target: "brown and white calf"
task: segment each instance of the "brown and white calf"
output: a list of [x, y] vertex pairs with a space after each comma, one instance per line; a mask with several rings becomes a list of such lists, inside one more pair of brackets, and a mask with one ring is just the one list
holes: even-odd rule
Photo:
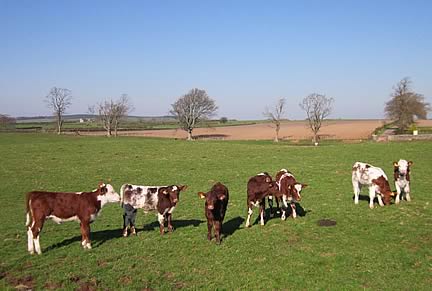
[[[171, 233], [174, 229], [172, 222], [172, 214], [179, 200], [180, 192], [187, 189], [186, 185], [156, 186], [146, 186], [127, 184], [121, 186], [120, 198], [123, 205], [129, 205], [135, 209], [142, 208], [145, 212], [157, 210], [158, 219], [160, 226], [160, 234], [163, 235], [165, 231], [164, 227], [166, 219], [168, 222], [168, 229]], [[139, 190], [137, 191], [129, 191], [130, 195], [125, 195], [126, 190]]]
[[207, 219], [208, 232], [207, 236], [208, 240], [212, 240], [212, 230], [214, 227], [214, 231], [217, 244], [220, 244], [221, 239], [222, 227], [223, 222], [227, 208], [228, 203], [229, 199], [229, 193], [228, 188], [224, 185], [219, 182], [212, 187], [210, 191], [206, 193], [202, 192], [199, 192], [198, 195], [200, 198], [205, 199], [205, 215]]
[[410, 167], [414, 164], [412, 163], [414, 162], [401, 159], [397, 162], [393, 162], [394, 170], [394, 176], [396, 191], [397, 192], [395, 202], [397, 205], [400, 201], [401, 197], [401, 193], [403, 193], [402, 199], [403, 199], [403, 195], [407, 201], [411, 201], [410, 194]]
[[264, 172], [250, 178], [247, 184], [247, 198], [248, 216], [246, 222], [246, 227], [251, 227], [250, 220], [253, 213], [253, 207], [260, 206], [260, 224], [264, 226], [265, 198], [270, 195], [277, 197], [281, 197], [281, 193], [279, 192], [276, 184], [268, 173]]
[[[283, 205], [281, 210], [282, 212], [281, 219], [284, 220], [286, 219], [286, 212], [289, 206], [291, 209], [291, 214], [294, 219], [297, 215], [296, 210], [296, 203], [300, 202], [302, 198], [301, 195], [301, 191], [308, 185], [301, 183], [297, 182], [293, 174], [285, 169], [281, 169], [276, 175], [275, 180], [278, 187], [280, 193], [282, 193], [282, 203]], [[279, 198], [276, 197], [277, 207], [279, 207], [279, 201], [278, 203]]]
[[79, 221], [80, 223], [82, 237], [81, 244], [84, 248], [91, 249], [90, 232], [90, 223], [94, 221], [103, 206], [109, 202], [119, 202], [120, 198], [119, 194], [115, 192], [114, 188], [109, 184], [100, 183], [97, 189], [90, 192], [81, 192], [73, 193], [36, 191], [28, 192], [26, 196], [26, 220], [28, 240], [28, 250], [32, 255], [35, 251], [41, 255], [41, 249], [39, 240], [41, 231], [46, 219], [50, 219], [59, 224], [66, 221]]
[[394, 195], [390, 188], [387, 176], [381, 168], [375, 167], [369, 164], [361, 162], [356, 162], [352, 168], [352, 183], [355, 197], [354, 198], [354, 203], [358, 204], [359, 200], [359, 196], [362, 186], [368, 186], [369, 190], [369, 199], [370, 197], [369, 207], [372, 209], [374, 206], [373, 198], [377, 197], [380, 206], [389, 205], [391, 201], [391, 197]]

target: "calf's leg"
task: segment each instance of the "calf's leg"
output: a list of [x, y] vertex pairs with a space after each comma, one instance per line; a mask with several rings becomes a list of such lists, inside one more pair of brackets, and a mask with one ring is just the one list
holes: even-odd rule
[[210, 242], [212, 238], [212, 233], [213, 223], [212, 221], [208, 219], [207, 222], [208, 231], [207, 236], [207, 238]]
[[401, 189], [397, 182], [395, 182], [395, 187], [397, 192], [395, 202], [395, 204], [399, 204], [400, 202]]
[[81, 243], [84, 249], [91, 249], [90, 232], [90, 221], [86, 220], [81, 220], [80, 227], [81, 229], [82, 239]]
[[265, 199], [262, 199], [261, 203], [260, 201], [260, 224], [263, 225], [264, 225], [264, 220], [265, 204]]
[[168, 226], [168, 230], [169, 232], [173, 232], [174, 228], [172, 224], [172, 214], [170, 213], [167, 214]]
[[164, 227], [165, 219], [164, 215], [163, 215], [159, 213], [158, 214], [158, 219], [160, 226], [160, 234], [163, 235], [164, 233]]
[[251, 226], [250, 221], [251, 217], [253, 213], [252, 207], [248, 207], [248, 216], [246, 222], [246, 227], [250, 227]]
[[406, 200], [409, 202], [411, 201], [410, 194], [410, 188], [409, 184], [407, 184], [404, 189], [405, 195]]
[[[371, 186], [370, 188], [369, 186], [369, 196], [370, 200], [369, 204], [369, 208], [372, 209], [374, 208], [374, 199], [376, 195], [375, 192], [375, 187]], [[382, 204], [382, 201], [381, 202]]]
[[214, 220], [215, 235], [216, 239], [216, 243], [219, 244], [220, 244], [221, 240], [221, 221], [216, 220], [215, 222]]
[[354, 195], [354, 203], [357, 204], [359, 203], [359, 193], [360, 195], [361, 188], [360, 184], [358, 182], [353, 180], [352, 182]]

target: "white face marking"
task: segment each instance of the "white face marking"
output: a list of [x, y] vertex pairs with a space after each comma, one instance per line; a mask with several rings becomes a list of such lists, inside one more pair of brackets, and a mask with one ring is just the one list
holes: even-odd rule
[[302, 185], [300, 184], [295, 184], [295, 186], [294, 186], [300, 195], [300, 191], [302, 190]]
[[173, 186], [172, 189], [173, 191], [177, 191], [178, 189], [178, 187], [177, 186]]
[[398, 161], [398, 163], [399, 173], [405, 175], [407, 173], [408, 169], [408, 162], [406, 160], [402, 160], [402, 159]]
[[110, 203], [119, 202], [120, 200], [120, 196], [119, 194], [115, 192], [114, 188], [109, 184], [105, 185], [105, 186], [107, 189], [107, 193], [106, 193], [103, 195], [101, 195], [97, 196], [97, 200], [100, 201], [101, 201], [101, 207], [103, 207], [106, 203]]

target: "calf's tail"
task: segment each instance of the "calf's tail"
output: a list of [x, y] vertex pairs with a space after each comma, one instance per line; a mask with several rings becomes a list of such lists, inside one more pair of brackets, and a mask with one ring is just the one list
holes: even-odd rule
[[26, 226], [30, 226], [32, 218], [31, 220], [30, 200], [31, 202], [30, 195], [31, 197], [31, 192], [28, 192], [26, 195]]

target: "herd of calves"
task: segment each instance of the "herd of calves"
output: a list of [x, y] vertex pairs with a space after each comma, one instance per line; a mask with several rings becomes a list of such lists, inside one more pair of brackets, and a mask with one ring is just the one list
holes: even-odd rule
[[[90, 232], [90, 223], [94, 221], [103, 206], [109, 202], [120, 202], [124, 211], [123, 217], [124, 221], [123, 236], [130, 234], [136, 234], [135, 221], [137, 210], [141, 208], [144, 212], [156, 210], [160, 227], [160, 234], [164, 234], [166, 221], [169, 232], [173, 231], [172, 214], [178, 204], [180, 192], [186, 190], [187, 186], [183, 185], [157, 186], [148, 186], [125, 184], [121, 187], [120, 196], [110, 184], [100, 183], [97, 189], [90, 192], [80, 192], [76, 193], [33, 191], [26, 194], [26, 220], [28, 240], [28, 250], [31, 254], [35, 253], [42, 254], [39, 239], [42, 228], [46, 219], [51, 219], [58, 223], [66, 221], [76, 221], [80, 222], [82, 238], [81, 243], [84, 248], [91, 249]], [[254, 207], [259, 207], [260, 224], [264, 226], [265, 199], [267, 197], [271, 217], [278, 211], [284, 221], [288, 216], [297, 217], [296, 206], [301, 199], [301, 192], [307, 185], [297, 181], [292, 173], [285, 169], [281, 169], [276, 175], [274, 180], [269, 174], [264, 172], [250, 178], [247, 184], [247, 199], [248, 215], [246, 221], [246, 227], [250, 227]], [[413, 163], [402, 159], [394, 163], [394, 174], [396, 193], [392, 192], [386, 175], [382, 169], [363, 162], [356, 162], [352, 169], [352, 181], [354, 192], [354, 203], [358, 204], [360, 191], [362, 186], [368, 186], [370, 202], [368, 207], [373, 208], [373, 201], [376, 196], [381, 207], [390, 204], [391, 197], [396, 195], [395, 204], [399, 203], [401, 198], [410, 201], [410, 167]], [[207, 193], [199, 192], [198, 196], [205, 200], [205, 213], [207, 220], [208, 232], [207, 236], [208, 240], [212, 239], [212, 229], [218, 245], [221, 240], [222, 226], [229, 200], [229, 192], [226, 186], [218, 182]], [[273, 198], [277, 207], [273, 209]]]

